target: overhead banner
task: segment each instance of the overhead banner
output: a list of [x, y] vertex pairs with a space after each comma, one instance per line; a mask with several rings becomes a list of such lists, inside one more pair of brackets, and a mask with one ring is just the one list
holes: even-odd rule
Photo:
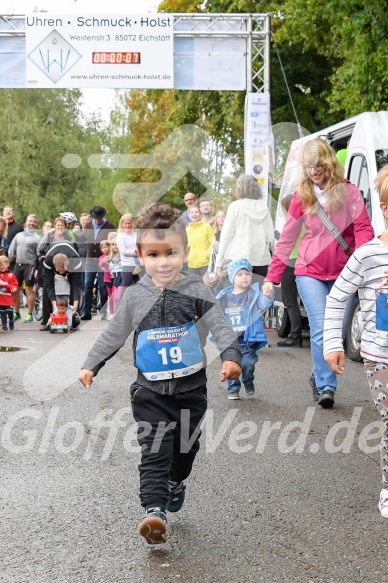
[[270, 100], [270, 93], [247, 93], [245, 109], [245, 170], [246, 174], [253, 175], [257, 180], [261, 187], [265, 202], [267, 202], [269, 187], [269, 176], [272, 172], [272, 149], [273, 141], [271, 129]]
[[107, 88], [166, 89], [174, 87], [174, 63], [173, 16], [165, 14], [125, 15], [63, 15], [43, 13], [34, 13], [26, 16], [26, 88]]
[[175, 38], [174, 50], [175, 56], [175, 88], [181, 89], [208, 90], [226, 90], [237, 91], [246, 89], [246, 67], [247, 43], [245, 38], [236, 38], [217, 37], [209, 38], [198, 36], [194, 38], [187, 37]]

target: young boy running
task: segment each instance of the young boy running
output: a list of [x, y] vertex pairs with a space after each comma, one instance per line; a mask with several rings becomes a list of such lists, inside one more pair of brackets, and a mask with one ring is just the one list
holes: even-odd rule
[[142, 210], [136, 221], [137, 243], [137, 255], [147, 271], [138, 283], [126, 289], [113, 320], [91, 349], [79, 377], [82, 384], [88, 388], [100, 369], [123, 345], [130, 334], [134, 331], [133, 348], [137, 379], [129, 388], [134, 418], [139, 425], [138, 440], [142, 450], [140, 467], [140, 500], [147, 513], [139, 526], [139, 532], [149, 544], [166, 543], [166, 511], [176, 512], [181, 509], [185, 496], [185, 480], [190, 474], [195, 457], [199, 449], [200, 425], [207, 407], [206, 362], [204, 348], [209, 329], [215, 338], [222, 358], [221, 381], [239, 378], [241, 356], [235, 333], [227, 323], [210, 290], [198, 276], [180, 274], [188, 254], [186, 226], [179, 211], [163, 204], [156, 203]]
[[[258, 283], [252, 284], [252, 267], [246, 259], [238, 259], [228, 263], [228, 276], [233, 285], [220, 291], [216, 298], [227, 319], [237, 334], [242, 356], [242, 382], [247, 396], [253, 396], [255, 392], [254, 379], [255, 366], [258, 360], [257, 351], [268, 343], [260, 311], [269, 309], [274, 303], [273, 291], [270, 297], [265, 297], [261, 291]], [[240, 399], [240, 390], [241, 386], [240, 379], [227, 381], [227, 391], [228, 399], [235, 400]]]
[[[379, 509], [383, 518], [388, 518], [388, 279], [387, 275], [388, 265], [388, 231], [378, 237], [358, 248], [350, 258], [335, 283], [327, 299], [324, 326], [324, 351], [325, 359], [335, 374], [342, 374], [344, 370], [345, 360], [342, 342], [342, 324], [347, 298], [357, 290], [359, 295], [363, 327], [361, 337], [361, 346], [360, 353], [364, 360], [364, 367], [374, 403], [384, 427], [380, 447], [380, 451], [383, 489], [380, 494]], [[388, 164], [381, 169], [375, 181], [380, 196], [380, 206], [383, 213], [386, 229], [388, 225]]]

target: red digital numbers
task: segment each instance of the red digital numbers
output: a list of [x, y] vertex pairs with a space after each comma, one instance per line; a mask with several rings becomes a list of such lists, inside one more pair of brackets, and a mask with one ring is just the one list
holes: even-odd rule
[[141, 52], [92, 52], [92, 64], [139, 64], [141, 61]]

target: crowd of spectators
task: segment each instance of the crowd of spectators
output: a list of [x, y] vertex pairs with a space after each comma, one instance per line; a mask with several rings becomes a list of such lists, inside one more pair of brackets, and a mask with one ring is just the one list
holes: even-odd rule
[[[5, 204], [0, 221], [0, 254], [9, 258], [9, 272], [13, 273], [17, 281], [17, 288], [12, 294], [13, 322], [32, 323], [37, 290], [40, 290], [41, 309], [42, 313], [41, 331], [49, 330], [50, 316], [56, 310], [58, 297], [66, 297], [73, 314], [79, 313], [81, 320], [90, 320], [98, 312], [102, 320], [109, 319], [114, 314], [123, 291], [137, 282], [144, 272], [136, 255], [136, 238], [133, 215], [127, 212], [121, 217], [117, 227], [107, 219], [105, 207], [95, 206], [88, 212], [82, 213], [79, 218], [72, 212], [61, 212], [52, 220], [45, 220], [39, 230], [36, 214], [29, 214], [23, 224], [15, 220], [13, 207]], [[184, 202], [187, 208], [182, 214], [186, 222], [190, 250], [187, 268], [189, 272], [203, 277], [209, 266], [210, 257], [216, 253], [220, 259], [216, 265], [220, 267], [237, 257], [230, 237], [240, 238], [240, 233], [232, 231], [239, 221], [232, 202], [226, 214], [225, 209], [214, 209], [212, 200], [207, 197], [197, 197], [192, 191], [184, 194]], [[270, 231], [272, 223], [264, 205], [260, 201], [260, 188], [255, 180], [257, 197], [252, 197], [245, 185], [237, 189], [237, 199], [248, 199], [248, 210], [242, 206], [242, 213], [249, 214], [248, 221], [253, 221], [254, 211], [265, 217], [265, 223], [268, 229], [264, 236], [264, 246], [271, 243]], [[20, 305], [27, 308], [27, 314], [22, 318]], [[263, 252], [264, 264], [268, 264], [268, 257]], [[247, 253], [240, 247], [241, 257]], [[261, 262], [253, 261], [254, 266]]]

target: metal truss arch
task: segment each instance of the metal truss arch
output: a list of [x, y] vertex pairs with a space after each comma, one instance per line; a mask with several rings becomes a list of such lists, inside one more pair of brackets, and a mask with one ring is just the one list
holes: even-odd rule
[[[174, 37], [238, 37], [246, 39], [246, 92], [269, 92], [270, 76], [270, 50], [271, 30], [270, 15], [262, 13], [173, 13]], [[0, 14], [0, 37], [25, 37], [25, 15]]]

